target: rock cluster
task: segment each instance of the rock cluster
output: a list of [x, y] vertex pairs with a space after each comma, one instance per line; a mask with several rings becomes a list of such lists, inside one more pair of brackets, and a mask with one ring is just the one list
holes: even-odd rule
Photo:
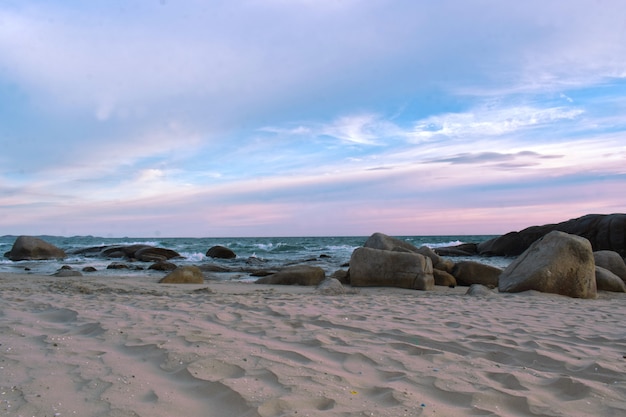
[[512, 256], [518, 256], [530, 247], [535, 241], [553, 231], [559, 231], [583, 237], [589, 241], [594, 251], [607, 250], [617, 252], [622, 256], [626, 256], [626, 214], [591, 214], [559, 223], [528, 227], [520, 231], [514, 231], [493, 239], [478, 244], [476, 250], [479, 255]]

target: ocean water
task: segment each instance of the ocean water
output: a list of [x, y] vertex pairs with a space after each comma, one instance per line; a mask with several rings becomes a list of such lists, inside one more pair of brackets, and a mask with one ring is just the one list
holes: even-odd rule
[[[150, 263], [142, 262], [129, 262], [122, 259], [113, 259], [73, 254], [73, 252], [86, 248], [117, 245], [145, 244], [174, 250], [180, 254], [182, 258], [169, 260], [178, 265], [198, 265], [213, 264], [223, 266], [235, 271], [253, 266], [260, 269], [268, 269], [303, 263], [322, 267], [328, 275], [339, 269], [346, 269], [352, 252], [365, 243], [368, 237], [270, 237], [248, 238], [107, 238], [88, 236], [63, 237], [55, 236], [39, 236], [44, 240], [66, 251], [68, 257], [63, 260], [29, 261], [11, 261], [3, 255], [10, 251], [17, 236], [1, 236], [0, 241], [0, 271], [4, 272], [42, 274], [53, 274], [65, 264], [77, 270], [90, 266], [96, 268], [97, 272], [91, 274], [106, 275], [129, 276], [151, 274], [162, 276], [163, 272], [147, 270]], [[418, 247], [425, 246], [433, 248], [457, 245], [463, 243], [478, 243], [494, 237], [485, 235], [472, 236], [396, 236]], [[217, 245], [228, 247], [237, 254], [237, 258], [229, 260], [216, 259], [204, 256], [208, 249]], [[472, 260], [504, 268], [511, 262], [511, 258], [491, 257], [480, 257], [462, 258], [454, 257], [453, 261]], [[229, 274], [215, 274], [216, 278], [236, 280], [255, 280], [246, 273], [233, 273]], [[110, 270], [106, 267], [114, 262], [123, 262], [129, 265], [130, 269]]]

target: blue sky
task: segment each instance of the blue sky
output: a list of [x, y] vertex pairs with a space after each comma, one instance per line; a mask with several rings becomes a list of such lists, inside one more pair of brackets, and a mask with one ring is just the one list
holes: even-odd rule
[[36, 234], [122, 236], [232, 236], [365, 235], [378, 231], [394, 235], [496, 234], [593, 213], [624, 212], [626, 196], [626, 6], [623, 0], [504, 1], [322, 0], [176, 1], [172, 0], [4, 1], [0, 5], [0, 234]]

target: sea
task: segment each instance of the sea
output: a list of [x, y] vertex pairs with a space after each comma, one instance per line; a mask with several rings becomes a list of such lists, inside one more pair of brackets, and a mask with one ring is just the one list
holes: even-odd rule
[[[340, 269], [347, 269], [352, 252], [366, 242], [368, 236], [338, 237], [268, 237], [216, 238], [120, 238], [85, 236], [62, 237], [58, 236], [36, 236], [62, 249], [69, 255], [64, 260], [12, 261], [3, 255], [10, 251], [17, 236], [0, 236], [0, 272], [50, 275], [55, 273], [64, 266], [81, 271], [86, 267], [94, 267], [96, 271], [89, 274], [101, 276], [130, 276], [147, 275], [163, 276], [163, 272], [149, 270], [150, 263], [74, 254], [82, 249], [109, 246], [143, 244], [170, 249], [179, 253], [182, 257], [169, 260], [179, 266], [192, 265], [201, 266], [210, 264], [228, 269], [230, 273], [221, 273], [211, 274], [214, 279], [241, 281], [253, 281], [257, 279], [248, 273], [236, 271], [249, 270], [252, 265], [259, 269], [277, 269], [286, 266], [304, 263], [322, 267], [328, 275]], [[490, 235], [452, 236], [394, 236], [418, 247], [425, 246], [432, 248], [451, 246], [467, 243], [479, 243], [494, 237]], [[510, 257], [452, 257], [452, 261], [471, 260], [502, 268], [506, 267], [512, 260]], [[218, 245], [227, 247], [236, 253], [237, 257], [233, 259], [216, 259], [206, 256], [207, 249]], [[107, 269], [114, 262], [127, 264], [128, 269]]]

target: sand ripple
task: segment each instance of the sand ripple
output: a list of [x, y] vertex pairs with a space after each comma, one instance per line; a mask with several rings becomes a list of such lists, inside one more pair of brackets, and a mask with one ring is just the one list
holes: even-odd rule
[[463, 296], [461, 292], [449, 289], [429, 293], [386, 289], [365, 289], [356, 294], [334, 297], [322, 296], [303, 288], [276, 289], [244, 284], [210, 284], [215, 292], [197, 291], [198, 286], [161, 286], [149, 281], [85, 278], [78, 280], [4, 275], [0, 276], [0, 415], [183, 416], [460, 416], [481, 415], [506, 416], [620, 416], [626, 414], [626, 298], [619, 294], [602, 296], [600, 300], [580, 300], [544, 295], [503, 295], [486, 300]]

